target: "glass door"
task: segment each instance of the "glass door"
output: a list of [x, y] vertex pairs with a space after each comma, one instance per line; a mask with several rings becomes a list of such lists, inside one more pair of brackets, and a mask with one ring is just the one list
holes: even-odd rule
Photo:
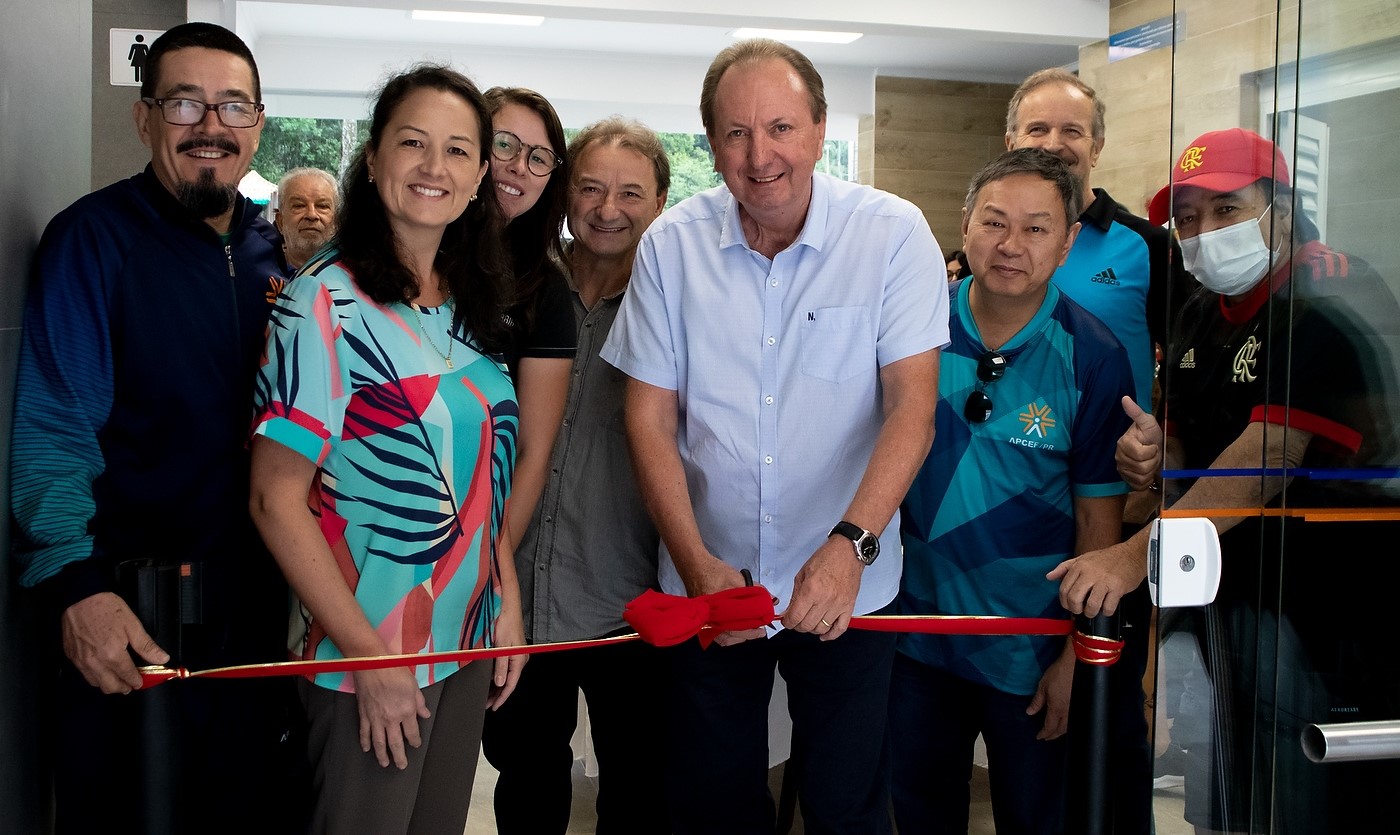
[[1327, 739], [1353, 723], [1400, 721], [1400, 664], [1393, 635], [1400, 590], [1400, 146], [1400, 4], [1341, 0], [1220, 3], [1215, 0], [1181, 0], [1172, 71], [1172, 218], [1185, 260], [1201, 285], [1171, 302], [1175, 322], [1160, 366], [1169, 455], [1163, 483], [1163, 515], [1210, 515], [1222, 532], [1223, 572], [1217, 602], [1203, 608], [1159, 611], [1155, 698], [1157, 832], [1358, 833], [1400, 831], [1394, 801], [1400, 790], [1400, 758], [1317, 762]]

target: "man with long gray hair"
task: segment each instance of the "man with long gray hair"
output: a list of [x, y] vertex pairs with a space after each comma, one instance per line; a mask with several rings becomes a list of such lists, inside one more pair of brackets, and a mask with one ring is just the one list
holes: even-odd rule
[[[657, 584], [657, 534], [638, 492], [621, 426], [626, 379], [598, 356], [625, 297], [639, 239], [664, 208], [670, 183], [670, 164], [658, 135], [637, 121], [613, 117], [585, 127], [569, 145], [568, 225], [574, 239], [567, 250], [568, 276], [579, 344], [561, 426], [552, 450], [548, 482], [516, 553], [527, 639], [532, 643], [584, 640], [630, 632], [621, 615], [628, 602]], [[655, 739], [664, 721], [665, 657], [657, 648], [636, 642], [536, 656], [525, 669], [510, 701], [488, 716], [482, 751], [499, 774], [495, 789], [495, 819], [500, 835], [563, 835], [568, 828], [571, 805], [571, 740], [577, 723], [579, 692], [586, 698], [599, 771], [596, 810], [599, 833], [667, 833], [663, 773], [654, 763]]]

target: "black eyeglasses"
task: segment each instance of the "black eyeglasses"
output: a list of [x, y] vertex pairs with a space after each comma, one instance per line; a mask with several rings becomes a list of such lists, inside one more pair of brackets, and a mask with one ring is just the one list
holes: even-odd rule
[[143, 97], [142, 101], [150, 106], [158, 107], [165, 121], [170, 125], [185, 126], [198, 124], [206, 118], [208, 112], [213, 111], [224, 126], [232, 128], [250, 128], [257, 124], [265, 108], [265, 104], [246, 101], [229, 101], [210, 104], [197, 100], [182, 98], [158, 98]]
[[987, 385], [995, 382], [1004, 376], [1007, 366], [1007, 358], [995, 351], [987, 351], [978, 358], [976, 375], [979, 381], [977, 388], [969, 394], [963, 413], [966, 420], [971, 423], [981, 423], [990, 419], [993, 409], [993, 402], [984, 390]]
[[517, 136], [509, 131], [497, 130], [494, 134], [491, 149], [492, 156], [503, 163], [513, 161], [523, 151], [527, 152], [526, 164], [529, 171], [536, 176], [543, 177], [550, 175], [564, 161], [548, 147], [526, 144]]

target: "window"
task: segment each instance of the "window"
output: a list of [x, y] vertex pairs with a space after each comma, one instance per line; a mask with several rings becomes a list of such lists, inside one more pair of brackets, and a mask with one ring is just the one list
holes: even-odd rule
[[[341, 178], [355, 153], [368, 137], [368, 121], [268, 116], [259, 149], [253, 160], [253, 170], [274, 184], [290, 169], [305, 166], [321, 168]], [[703, 134], [663, 133], [659, 135], [671, 163], [672, 179], [667, 208], [701, 191], [719, 185], [722, 181], [713, 168], [713, 158], [708, 140]], [[843, 180], [854, 179], [850, 141], [827, 139], [823, 158], [817, 163], [817, 169]], [[580, 129], [566, 129], [566, 139], [571, 140]]]

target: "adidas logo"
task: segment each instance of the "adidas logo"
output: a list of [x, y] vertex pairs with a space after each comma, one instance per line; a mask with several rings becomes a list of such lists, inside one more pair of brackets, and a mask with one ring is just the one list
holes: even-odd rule
[[1183, 356], [1179, 364], [1179, 368], [1184, 369], [1194, 369], [1196, 365], [1194, 354], [1194, 348], [1190, 348]]
[[1120, 283], [1111, 267], [1092, 276], [1091, 281], [1119, 287]]

